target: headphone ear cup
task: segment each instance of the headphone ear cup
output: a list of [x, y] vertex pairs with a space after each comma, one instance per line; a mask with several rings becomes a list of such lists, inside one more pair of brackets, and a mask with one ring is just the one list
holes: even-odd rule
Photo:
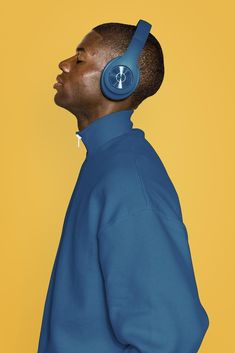
[[107, 63], [103, 70], [101, 74], [100, 85], [102, 93], [108, 98], [112, 100], [121, 100], [126, 98], [131, 95], [138, 85], [140, 76], [138, 67], [132, 68], [126, 64], [122, 56], [120, 56], [113, 59]]
[[143, 48], [146, 42], [151, 28], [151, 24], [143, 20], [138, 20], [137, 27], [125, 53], [121, 56], [119, 56], [109, 61], [105, 66], [101, 73], [100, 82], [100, 87], [103, 95], [111, 100], [120, 100], [124, 99], [128, 97], [134, 92], [140, 81], [140, 71], [138, 63], [138, 59]]

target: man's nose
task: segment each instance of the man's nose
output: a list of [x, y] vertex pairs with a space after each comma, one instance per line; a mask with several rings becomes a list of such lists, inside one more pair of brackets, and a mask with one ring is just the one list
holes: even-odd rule
[[71, 57], [60, 62], [59, 65], [58, 65], [61, 70], [65, 72], [69, 72], [71, 67], [72, 62], [74, 58], [74, 56]]

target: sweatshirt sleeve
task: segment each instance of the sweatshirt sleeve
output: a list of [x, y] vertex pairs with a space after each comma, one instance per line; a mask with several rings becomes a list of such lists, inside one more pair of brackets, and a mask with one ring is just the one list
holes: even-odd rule
[[110, 224], [103, 227], [98, 234], [99, 256], [106, 293], [108, 313], [113, 331], [118, 341], [125, 346], [123, 352], [130, 353], [197, 353], [209, 325], [209, 320], [205, 310], [200, 302], [189, 248], [187, 231], [183, 223], [177, 220], [169, 218], [152, 208], [145, 208], [132, 214], [127, 217], [116, 220]]

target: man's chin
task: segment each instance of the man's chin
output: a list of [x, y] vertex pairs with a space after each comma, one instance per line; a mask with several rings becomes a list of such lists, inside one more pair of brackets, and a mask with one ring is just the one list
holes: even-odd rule
[[55, 94], [54, 99], [55, 104], [58, 106], [67, 110], [73, 114], [74, 114], [73, 111], [72, 104], [67, 101], [65, 97], [61, 97], [63, 96], [59, 94]]
[[54, 97], [54, 100], [55, 104], [61, 107], [66, 108], [66, 103], [64, 98], [63, 100], [63, 97], [57, 92]]

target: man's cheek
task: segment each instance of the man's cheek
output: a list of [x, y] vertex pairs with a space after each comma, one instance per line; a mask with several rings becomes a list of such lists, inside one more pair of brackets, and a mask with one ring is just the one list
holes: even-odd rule
[[100, 78], [101, 74], [100, 71], [95, 70], [88, 73], [84, 74], [83, 79], [84, 85], [91, 91], [97, 91], [99, 89], [100, 83]]

